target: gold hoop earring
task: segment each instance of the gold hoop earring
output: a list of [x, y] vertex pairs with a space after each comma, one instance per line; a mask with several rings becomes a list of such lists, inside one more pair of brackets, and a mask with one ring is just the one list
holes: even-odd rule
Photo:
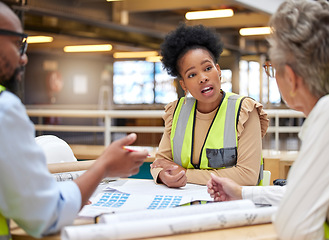
[[291, 92], [289, 93], [291, 97], [295, 97], [296, 96], [296, 92], [289, 91]]

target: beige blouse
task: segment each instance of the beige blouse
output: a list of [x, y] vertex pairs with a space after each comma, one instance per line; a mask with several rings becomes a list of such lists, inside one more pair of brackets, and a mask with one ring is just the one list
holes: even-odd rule
[[[218, 176], [231, 178], [240, 185], [256, 185], [258, 180], [260, 167], [260, 162], [262, 150], [262, 138], [266, 133], [269, 123], [267, 115], [263, 110], [263, 106], [259, 103], [250, 98], [245, 98], [242, 102], [237, 129], [238, 141], [238, 150], [237, 148], [238, 157], [236, 166], [222, 169], [213, 169], [209, 170], [205, 169], [187, 169], [186, 174], [188, 183], [192, 183], [205, 185], [210, 178], [210, 174], [213, 173]], [[198, 163], [201, 149], [207, 132], [216, 113], [217, 109], [207, 114], [196, 111], [194, 147], [192, 163]], [[170, 103], [165, 107], [165, 113], [163, 117], [165, 124], [165, 130], [161, 140], [156, 154], [155, 159], [162, 159], [173, 160], [170, 141], [173, 114], [177, 103], [177, 100]], [[156, 183], [158, 175], [162, 168], [154, 168], [150, 171]]]

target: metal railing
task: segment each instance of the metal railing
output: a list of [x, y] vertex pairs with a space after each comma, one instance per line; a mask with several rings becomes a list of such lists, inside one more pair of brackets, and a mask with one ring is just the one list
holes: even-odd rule
[[274, 119], [274, 126], [269, 126], [268, 130], [266, 131], [269, 133], [274, 133], [275, 137], [274, 136], [275, 142], [275, 150], [279, 150], [279, 134], [282, 133], [297, 133], [301, 130], [301, 126], [280, 126], [280, 122], [279, 119], [282, 118], [305, 118], [305, 116], [302, 112], [294, 111], [296, 110], [280, 109], [265, 109], [265, 111], [268, 115], [269, 120], [270, 119]]
[[[62, 110], [52, 109], [27, 109], [27, 114], [31, 117], [36, 117], [39, 119], [37, 124], [35, 126], [36, 131], [47, 131], [70, 132], [104, 132], [104, 145], [106, 146], [111, 143], [111, 133], [116, 132], [156, 133], [163, 133], [164, 129], [164, 126], [115, 126], [111, 124], [111, 120], [120, 118], [129, 119], [137, 119], [141, 118], [150, 119], [161, 119], [164, 113], [164, 110], [70, 110], [66, 109]], [[280, 109], [276, 110], [270, 109], [264, 109], [270, 119], [274, 119], [274, 126], [269, 127], [267, 133], [275, 133], [275, 150], [279, 150], [279, 133], [298, 133], [302, 127], [298, 126], [280, 126], [279, 118], [304, 118], [303, 113], [292, 110]], [[100, 118], [104, 120], [104, 125], [100, 126], [74, 125], [60, 125], [42, 124], [42, 117], [52, 117], [75, 118]]]
[[[165, 111], [155, 110], [73, 110], [35, 109], [27, 109], [27, 114], [31, 117], [38, 117], [39, 119], [38, 124], [35, 124], [35, 129], [38, 131], [47, 131], [70, 132], [104, 132], [104, 145], [106, 146], [111, 143], [111, 132], [116, 132], [157, 133], [161, 133], [165, 130], [163, 126], [115, 126], [111, 125], [111, 120], [119, 118], [144, 118], [148, 119], [153, 118], [161, 118]], [[42, 124], [41, 117], [55, 117], [78, 118], [102, 118], [104, 121], [104, 126], [97, 126], [75, 125], [60, 125]]]

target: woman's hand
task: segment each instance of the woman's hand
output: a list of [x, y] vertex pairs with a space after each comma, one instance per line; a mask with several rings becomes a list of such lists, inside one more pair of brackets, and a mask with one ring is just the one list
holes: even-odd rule
[[160, 172], [158, 176], [158, 182], [167, 185], [168, 187], [175, 188], [181, 187], [185, 186], [187, 182], [187, 178], [185, 173], [186, 169], [170, 160], [160, 159], [156, 159], [151, 166], [151, 168], [164, 168]]
[[242, 187], [236, 183], [232, 180], [228, 178], [219, 177], [213, 174], [211, 174], [211, 178], [208, 182], [207, 184], [208, 190], [207, 190], [211, 197], [216, 201], [224, 201], [237, 200], [242, 199]]

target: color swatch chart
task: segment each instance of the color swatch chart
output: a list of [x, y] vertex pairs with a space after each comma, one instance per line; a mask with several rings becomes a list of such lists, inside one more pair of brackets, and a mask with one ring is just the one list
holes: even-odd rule
[[[128, 200], [130, 198], [131, 198], [129, 202], [134, 201], [134, 197], [130, 194], [118, 192], [103, 192], [96, 202], [90, 205], [92, 206], [99, 207], [118, 208], [122, 207]], [[160, 195], [155, 195], [148, 206], [147, 205], [147, 209], [162, 209], [169, 208], [177, 206], [181, 204], [182, 196]], [[134, 204], [138, 204], [137, 200]]]
[[182, 196], [178, 196], [160, 195], [156, 195], [154, 198], [154, 199], [150, 205], [147, 209], [162, 209], [174, 207], [180, 205], [181, 199], [182, 201]]
[[107, 207], [111, 207], [118, 208], [122, 206], [128, 199], [130, 195], [130, 194], [125, 193], [111, 192], [104, 192], [97, 202], [92, 204], [92, 206]]

